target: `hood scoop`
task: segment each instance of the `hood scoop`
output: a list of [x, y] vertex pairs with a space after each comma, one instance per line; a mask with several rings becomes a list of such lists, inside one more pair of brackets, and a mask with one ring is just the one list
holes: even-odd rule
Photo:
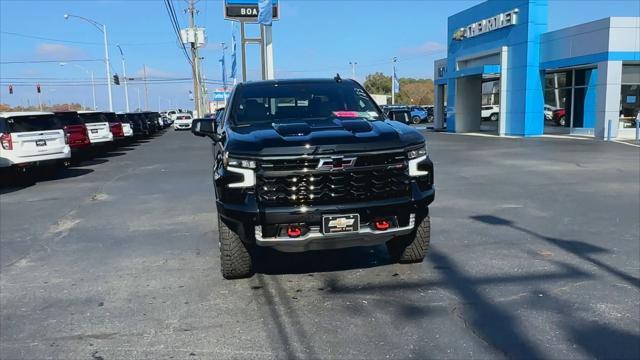
[[311, 133], [311, 128], [308, 124], [304, 123], [292, 123], [290, 124], [274, 124], [272, 125], [278, 134], [284, 137], [291, 136], [305, 136]]
[[344, 129], [353, 133], [357, 133], [368, 132], [372, 130], [373, 128], [370, 122], [366, 120], [343, 120], [342, 119], [341, 124]]

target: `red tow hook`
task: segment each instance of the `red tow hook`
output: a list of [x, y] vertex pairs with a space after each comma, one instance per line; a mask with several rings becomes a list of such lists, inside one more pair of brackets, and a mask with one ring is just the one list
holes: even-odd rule
[[298, 226], [289, 225], [287, 229], [287, 235], [292, 238], [296, 238], [300, 236], [302, 233], [302, 229]]
[[376, 220], [374, 223], [375, 228], [380, 231], [384, 231], [390, 228], [390, 222], [387, 220]]

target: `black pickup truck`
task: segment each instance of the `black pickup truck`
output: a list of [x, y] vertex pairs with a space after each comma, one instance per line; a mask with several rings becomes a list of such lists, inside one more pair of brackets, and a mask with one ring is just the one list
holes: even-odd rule
[[271, 247], [284, 252], [293, 252], [386, 244], [392, 260], [403, 263], [422, 262], [430, 242], [430, 223], [428, 205], [434, 201], [434, 173], [424, 137], [410, 126], [388, 119], [365, 90], [358, 83], [338, 77], [331, 79], [274, 80], [239, 84], [234, 88], [224, 114], [214, 119], [194, 119], [192, 131], [195, 135], [212, 138], [213, 144], [213, 180], [217, 206], [222, 275], [228, 279], [253, 276], [252, 252], [255, 246]]

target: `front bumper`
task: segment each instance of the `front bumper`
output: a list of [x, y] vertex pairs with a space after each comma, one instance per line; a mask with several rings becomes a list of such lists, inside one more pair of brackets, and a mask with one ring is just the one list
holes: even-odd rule
[[[423, 192], [414, 182], [411, 197], [345, 204], [292, 207], [262, 207], [256, 201], [254, 194], [248, 193], [242, 203], [228, 203], [218, 200], [217, 205], [218, 212], [225, 224], [238, 234], [243, 241], [265, 247], [272, 247], [283, 252], [299, 252], [312, 250], [331, 249], [359, 246], [371, 246], [381, 244], [396, 237], [409, 234], [414, 231], [415, 225], [420, 223], [429, 213], [428, 206], [434, 201], [435, 191], [433, 187]], [[321, 233], [322, 217], [326, 215], [348, 215], [357, 213], [360, 218], [360, 231], [350, 233], [326, 234]], [[309, 232], [305, 235], [297, 238], [281, 237], [272, 229], [287, 224], [305, 224], [309, 226]], [[370, 225], [373, 220], [381, 217], [394, 217], [397, 221], [397, 226], [384, 231], [374, 231]]]

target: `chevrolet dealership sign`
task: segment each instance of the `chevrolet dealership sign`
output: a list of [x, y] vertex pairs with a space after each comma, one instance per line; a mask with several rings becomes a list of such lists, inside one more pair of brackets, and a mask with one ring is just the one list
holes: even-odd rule
[[513, 9], [513, 10], [493, 16], [493, 17], [476, 22], [460, 29], [453, 33], [453, 39], [459, 41], [464, 39], [478, 36], [495, 30], [514, 25], [517, 23], [517, 17], [518, 9]]

